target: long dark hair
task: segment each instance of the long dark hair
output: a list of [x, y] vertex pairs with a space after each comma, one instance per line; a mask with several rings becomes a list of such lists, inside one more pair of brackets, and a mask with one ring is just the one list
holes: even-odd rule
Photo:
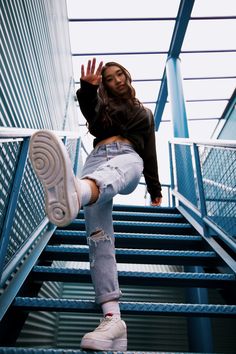
[[[102, 120], [105, 126], [111, 124], [110, 112], [114, 110], [117, 104], [123, 104], [130, 106], [137, 105], [141, 105], [140, 101], [136, 97], [136, 93], [134, 88], [132, 85], [132, 79], [130, 74], [128, 70], [121, 65], [115, 62], [108, 62], [103, 66], [101, 76], [102, 74], [102, 81], [99, 86], [98, 93], [99, 97], [101, 101], [101, 110]], [[128, 93], [126, 99], [119, 96], [116, 96], [111, 92], [106, 84], [105, 77], [105, 72], [107, 68], [112, 66], [117, 66], [124, 74], [126, 78], [126, 83], [128, 87]]]

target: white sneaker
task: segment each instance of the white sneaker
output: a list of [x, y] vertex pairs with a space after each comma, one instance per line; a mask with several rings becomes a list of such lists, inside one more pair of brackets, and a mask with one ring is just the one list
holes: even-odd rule
[[112, 315], [114, 316], [107, 316], [103, 319], [98, 327], [92, 332], [87, 333], [83, 337], [80, 345], [82, 349], [105, 350], [127, 351], [127, 330], [125, 322], [118, 316]]
[[80, 207], [78, 199], [76, 181], [69, 156], [65, 146], [62, 142], [53, 132], [45, 130], [40, 130], [32, 135], [30, 142], [29, 154], [32, 165], [39, 179], [43, 185], [45, 194], [45, 207], [47, 216], [52, 223], [58, 226], [66, 226], [76, 218]]

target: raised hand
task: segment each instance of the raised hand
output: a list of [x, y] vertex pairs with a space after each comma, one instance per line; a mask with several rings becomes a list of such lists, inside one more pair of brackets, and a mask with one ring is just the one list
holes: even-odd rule
[[96, 70], [96, 60], [97, 59], [93, 58], [92, 63], [90, 59], [87, 64], [86, 73], [84, 65], [81, 66], [81, 79], [90, 83], [94, 85], [99, 85], [102, 79], [101, 73], [103, 65], [103, 61], [102, 63], [101, 61]]

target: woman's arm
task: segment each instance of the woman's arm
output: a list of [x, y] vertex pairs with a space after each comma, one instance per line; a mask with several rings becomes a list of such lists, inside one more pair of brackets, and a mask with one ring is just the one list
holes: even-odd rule
[[76, 93], [80, 107], [82, 113], [88, 122], [94, 119], [96, 112], [96, 108], [98, 103], [97, 90], [99, 85], [101, 81], [101, 73], [103, 62], [100, 62], [96, 70], [96, 60], [95, 57], [92, 61], [92, 63], [89, 59], [86, 70], [83, 64], [81, 67], [81, 79], [80, 77], [81, 87]]
[[143, 158], [144, 162], [144, 171], [143, 171], [145, 179], [147, 185], [147, 189], [151, 197], [152, 205], [155, 206], [159, 206], [162, 200], [161, 185], [159, 179], [157, 158], [156, 151], [155, 136], [154, 121], [152, 113], [150, 116], [150, 125], [149, 134], [146, 135], [145, 139], [144, 154]]
[[80, 88], [76, 93], [80, 108], [81, 112], [88, 122], [92, 121], [96, 115], [96, 108], [98, 103], [98, 99], [97, 92], [98, 87], [97, 85], [93, 85], [85, 81], [81, 80], [81, 84]]

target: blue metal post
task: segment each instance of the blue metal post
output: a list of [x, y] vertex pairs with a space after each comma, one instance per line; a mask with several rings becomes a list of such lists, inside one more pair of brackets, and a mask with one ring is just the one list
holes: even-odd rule
[[172, 114], [172, 120], [174, 133], [174, 137], [185, 138], [189, 138], [188, 126], [187, 119], [185, 103], [183, 91], [182, 78], [180, 68], [180, 58], [169, 58], [166, 64], [166, 68], [168, 88], [168, 95], [171, 106]]
[[[166, 68], [169, 100], [171, 105], [172, 115], [173, 130], [175, 138], [189, 138], [188, 125], [186, 111], [180, 67], [180, 60], [177, 58], [169, 58], [167, 61]], [[195, 351], [199, 352], [210, 353], [213, 351], [211, 327], [211, 323], [209, 318], [199, 318], [193, 317], [188, 319], [189, 346], [189, 350], [195, 352]], [[192, 161], [190, 148], [187, 147], [180, 150], [181, 154], [181, 166], [178, 160], [176, 164], [177, 181], [179, 176], [181, 177], [183, 173], [186, 173], [190, 181], [194, 181]], [[186, 290], [186, 299], [188, 303], [207, 304], [208, 302], [208, 296], [207, 289], [197, 288], [190, 288]], [[196, 205], [196, 196], [190, 189], [185, 188], [185, 184], [181, 184], [181, 192], [185, 197]], [[193, 272], [203, 272], [202, 267], [186, 267], [186, 271]]]
[[193, 144], [193, 151], [195, 163], [196, 175], [198, 189], [200, 206], [201, 217], [203, 221], [203, 227], [205, 236], [209, 236], [208, 228], [206, 224], [204, 222], [204, 218], [207, 214], [206, 204], [204, 190], [202, 178], [201, 167], [199, 152], [196, 144]]
[[[213, 346], [211, 321], [210, 318], [202, 317], [189, 317], [188, 320], [188, 326], [189, 348], [189, 352], [213, 353]], [[208, 304], [208, 290], [205, 288], [187, 288], [186, 291], [186, 299], [188, 303], [201, 304]], [[191, 272], [202, 273], [204, 272], [202, 267], [185, 267], [185, 271]]]
[[79, 171], [79, 163], [81, 148], [81, 138], [78, 138], [77, 141], [76, 148], [76, 152], [74, 162], [74, 172], [75, 176], [77, 176]]
[[[174, 175], [173, 170], [173, 163], [172, 150], [172, 146], [170, 142], [168, 144], [169, 150], [169, 154], [170, 170], [170, 175], [171, 183], [170, 187], [172, 191], [175, 187]], [[172, 193], [172, 206], [175, 207], [176, 205], [175, 201], [175, 197]]]
[[[175, 138], [189, 138], [188, 124], [187, 119], [184, 95], [183, 90], [182, 79], [180, 67], [180, 60], [177, 58], [169, 58], [166, 63], [166, 67], [168, 90], [168, 95], [171, 107], [172, 115], [173, 133]], [[175, 150], [181, 158], [177, 161], [176, 166], [176, 170], [178, 185], [178, 190], [181, 194], [195, 205], [197, 204], [195, 192], [194, 188], [188, 187], [194, 183], [194, 178], [190, 146], [183, 146], [175, 145]], [[188, 177], [189, 184], [184, 183], [180, 183], [183, 175]]]

